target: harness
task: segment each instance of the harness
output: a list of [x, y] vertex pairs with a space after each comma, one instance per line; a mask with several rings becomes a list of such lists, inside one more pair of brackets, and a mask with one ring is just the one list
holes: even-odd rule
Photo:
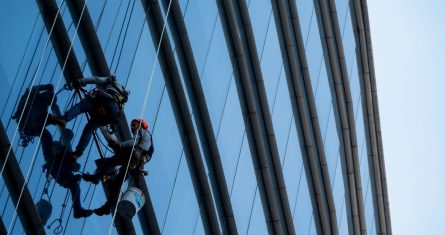
[[110, 97], [117, 103], [120, 110], [122, 110], [124, 106], [124, 104], [128, 101], [128, 97], [129, 93], [123, 86], [113, 81], [110, 82], [106, 84], [108, 85], [102, 86], [96, 87], [96, 88], [89, 92], [89, 96], [93, 98], [94, 98], [99, 94], [106, 94]]
[[[154, 147], [151, 133], [148, 131], [146, 132], [150, 135], [150, 140], [151, 144], [148, 150], [144, 150], [140, 148], [140, 147], [136, 147], [134, 151], [134, 155], [130, 163], [130, 167], [131, 169], [142, 168], [146, 163], [150, 161], [154, 152]], [[139, 144], [142, 140], [142, 135], [140, 139], [139, 138], [138, 146], [139, 146]]]

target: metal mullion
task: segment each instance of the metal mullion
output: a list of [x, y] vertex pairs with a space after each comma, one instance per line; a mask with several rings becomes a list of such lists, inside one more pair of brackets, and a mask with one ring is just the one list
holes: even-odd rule
[[[219, 152], [203, 90], [200, 77], [193, 54], [192, 48], [180, 6], [177, 0], [172, 0], [170, 17], [167, 19], [176, 45], [176, 49], [183, 73], [185, 82], [193, 109], [196, 122], [204, 153], [207, 159], [208, 168], [210, 173], [209, 175], [215, 192], [215, 200], [217, 204], [221, 204], [218, 208], [222, 207], [219, 214], [224, 218], [220, 221], [223, 228], [223, 233], [232, 234], [238, 234], [230, 198]], [[164, 9], [166, 12], [170, 0], [163, 0]]]
[[326, 46], [332, 74], [331, 78], [333, 79], [334, 89], [337, 99], [337, 105], [341, 126], [341, 135], [343, 140], [345, 163], [347, 172], [347, 176], [349, 195], [349, 208], [351, 216], [352, 227], [354, 234], [366, 233], [366, 228], [363, 197], [360, 171], [355, 123], [353, 105], [348, 75], [342, 43], [340, 30], [336, 12], [335, 3], [333, 0], [319, 0], [320, 11], [317, 11], [322, 19]]
[[308, 175], [308, 184], [313, 195], [312, 197], [314, 210], [315, 222], [318, 233], [331, 234], [337, 234], [335, 207], [333, 200], [332, 188], [331, 188], [328, 170], [315, 103], [305, 52], [296, 6], [294, 0], [287, 4], [284, 0], [271, 1], [275, 9], [275, 14], [277, 29], [281, 29], [279, 36], [282, 46], [283, 61], [287, 61], [285, 65], [290, 95], [293, 102], [293, 108], [296, 125], [302, 133], [298, 133], [301, 135], [302, 146], [305, 146], [306, 151], [302, 153], [304, 161], [306, 165], [305, 169]]
[[342, 32], [341, 34], [337, 15], [335, 9], [336, 9], [334, 0], [329, 0], [330, 12], [335, 35], [338, 56], [340, 64], [342, 82], [348, 121], [350, 134], [349, 137], [351, 148], [352, 156], [346, 158], [348, 168], [348, 172], [354, 171], [351, 177], [355, 178], [350, 180], [352, 193], [355, 198], [351, 199], [353, 212], [357, 213], [358, 221], [354, 221], [356, 227], [359, 228], [361, 233], [366, 234], [367, 228], [366, 230], [365, 210], [360, 168], [356, 128], [355, 114], [353, 104], [353, 99], [350, 86], [350, 81], [348, 76], [348, 72], [342, 41]]
[[[63, 65], [66, 59], [66, 64], [64, 72], [64, 76], [68, 84], [69, 83], [75, 80], [83, 77], [82, 71], [77, 59], [74, 51], [70, 50], [71, 42], [61, 17], [58, 13], [58, 6], [54, 0], [36, 0], [37, 2], [46, 27], [49, 32], [54, 23], [53, 33], [51, 36], [51, 40], [58, 59], [60, 65]], [[116, 221], [119, 233], [134, 233], [134, 227], [130, 219], [125, 219], [118, 217]], [[95, 137], [96, 144], [101, 155], [102, 155], [96, 138]], [[120, 227], [124, 228], [125, 231], [119, 231]], [[81, 9], [83, 8], [84, 2], [82, 3]]]
[[201, 215], [204, 228], [207, 234], [219, 234], [221, 233], [217, 215], [205, 169], [193, 123], [188, 106], [184, 90], [182, 86], [181, 79], [175, 60], [172, 47], [170, 43], [167, 30], [164, 28], [165, 24], [159, 3], [155, 0], [141, 0], [145, 12], [147, 17], [146, 18], [154, 45], [160, 47], [158, 58], [170, 99], [176, 121], [183, 145], [185, 154], [200, 210]]
[[7, 231], [3, 221], [3, 219], [0, 215], [0, 234], [7, 234]]
[[[6, 186], [9, 192], [10, 197], [13, 203], [17, 208], [17, 212], [24, 230], [28, 234], [46, 234], [44, 227], [44, 225], [41, 220], [26, 183], [19, 165], [16, 159], [15, 153], [11, 150], [11, 145], [2, 122], [0, 120], [0, 165], [5, 164], [5, 167], [2, 175]], [[2, 220], [2, 225], [0, 231], [5, 228]], [[21, 197], [20, 194], [23, 187], [23, 191]], [[6, 165], [5, 163], [6, 158], [7, 160]]]
[[369, 144], [368, 153], [368, 160], [370, 164], [370, 172], [375, 175], [371, 178], [374, 206], [377, 234], [392, 234], [391, 227], [387, 187], [381, 134], [376, 86], [375, 81], [375, 72], [374, 68], [367, 7], [367, 1], [355, 0], [351, 2], [351, 11], [352, 15], [357, 20], [353, 20], [354, 32], [358, 48], [357, 52], [359, 60], [359, 73], [360, 77], [362, 101], [364, 108], [364, 113], [366, 137]]
[[239, 0], [236, 8], [240, 13], [242, 22], [243, 30], [245, 33], [245, 39], [250, 56], [250, 65], [252, 68], [254, 73], [253, 77], [255, 82], [251, 81], [257, 98], [256, 100], [261, 112], [263, 122], [262, 124], [266, 132], [267, 138], [263, 139], [267, 143], [270, 161], [273, 167], [272, 170], [272, 175], [274, 183], [278, 189], [278, 195], [280, 206], [280, 212], [285, 228], [289, 234], [295, 234], [295, 230], [290, 207], [285, 183], [278, 150], [277, 144], [273, 127], [271, 114], [268, 102], [263, 76], [261, 70], [260, 62], [255, 42], [253, 30], [246, 1], [247, 0]]
[[[110, 71], [93, 23], [87, 7], [85, 8], [79, 29], [79, 36], [87, 57], [89, 66], [93, 74], [100, 76], [110, 76]], [[143, 176], [139, 176], [135, 181], [136, 186], [142, 190], [146, 197], [146, 202], [141, 210], [138, 214], [138, 216], [143, 233], [160, 234], [160, 232], [154, 209], [145, 179]], [[85, 0], [67, 0], [67, 4], [73, 19], [78, 22]], [[118, 132], [121, 139], [126, 140], [131, 138], [131, 133], [126, 120], [125, 113], [122, 112], [119, 118], [118, 128]]]
[[[247, 22], [240, 22], [240, 13], [235, 13], [234, 1], [228, 0], [218, 1], [218, 6], [229, 49], [234, 70], [238, 93], [243, 114], [246, 131], [251, 151], [251, 155], [254, 166], [264, 213], [269, 233], [280, 234], [292, 233], [292, 229], [288, 230], [285, 219], [285, 214], [281, 198], [285, 198], [280, 196], [279, 190], [283, 190], [285, 194], [284, 188], [278, 188], [273, 165], [273, 159], [271, 158], [270, 145], [267, 138], [263, 137], [267, 135], [267, 129], [269, 130], [269, 134], [273, 134], [271, 127], [267, 128], [267, 124], [264, 119], [263, 108], [259, 99], [259, 91], [254, 89], [258, 87], [252, 87], [252, 83], [259, 82], [254, 79], [254, 75], [261, 75], [260, 69], [255, 71], [255, 64], [252, 60], [252, 56], [258, 57], [257, 52], [249, 50], [246, 34], [242, 25]], [[256, 44], [249, 42], [253, 46]]]
[[387, 184], [386, 177], [386, 171], [384, 157], [382, 135], [380, 120], [380, 114], [378, 106], [377, 86], [376, 82], [373, 56], [371, 38], [370, 34], [369, 17], [367, 7], [367, 1], [363, 0], [362, 5], [363, 13], [365, 21], [365, 31], [367, 43], [366, 44], [368, 48], [367, 53], [368, 53], [370, 69], [371, 81], [371, 91], [373, 99], [373, 106], [374, 110], [376, 131], [378, 156], [381, 174], [382, 184], [383, 200], [386, 228], [388, 234], [392, 233], [390, 218], [389, 203]]

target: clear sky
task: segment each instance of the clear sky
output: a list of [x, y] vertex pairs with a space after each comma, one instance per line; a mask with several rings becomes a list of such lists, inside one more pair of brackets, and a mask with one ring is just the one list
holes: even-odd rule
[[380, 108], [389, 195], [393, 234], [445, 234], [444, 216], [445, 206], [445, 188], [443, 180], [445, 176], [445, 110], [444, 106], [445, 94], [445, 80], [443, 74], [445, 65], [443, 58], [445, 54], [445, 28], [443, 24], [445, 20], [445, 0], [428, 0], [424, 1], [412, 0], [368, 0], [368, 6], [369, 10]]

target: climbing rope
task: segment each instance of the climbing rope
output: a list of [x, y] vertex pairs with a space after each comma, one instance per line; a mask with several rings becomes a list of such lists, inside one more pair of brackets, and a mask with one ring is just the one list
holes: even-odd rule
[[[160, 37], [160, 39], [156, 52], [155, 62], [154, 63], [146, 90], [144, 100], [141, 111], [139, 117], [139, 118], [142, 122], [142, 117], [145, 112], [146, 106], [147, 106], [149, 91], [150, 91], [154, 75], [155, 67], [158, 61], [158, 58], [162, 40], [163, 38], [166, 27], [166, 24], [167, 20], [165, 20], [164, 23]], [[119, 202], [121, 198], [122, 194], [122, 188], [124, 184], [128, 171], [131, 160], [130, 159], [126, 165], [126, 167], [125, 172], [119, 192], [119, 194], [117, 202]], [[116, 216], [117, 210], [115, 210], [113, 214], [112, 221], [110, 225], [108, 234], [110, 235], [112, 230], [113, 221], [114, 221]], [[170, 0], [165, 18], [168, 19], [168, 18], [170, 11], [172, 0]], [[131, 157], [133, 154], [136, 142], [134, 142], [130, 154]], [[135, 134], [138, 135], [139, 133]]]

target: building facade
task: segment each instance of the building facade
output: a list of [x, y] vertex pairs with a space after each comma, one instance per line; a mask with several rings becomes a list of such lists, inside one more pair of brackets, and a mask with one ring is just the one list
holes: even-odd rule
[[[2, 178], [0, 185], [1, 233], [19, 234], [35, 232], [77, 234], [295, 234], [391, 234], [391, 226], [372, 49], [366, 0], [147, 0], [135, 1], [45, 0], [27, 1], [21, 0], [0, 2], [0, 29], [3, 35], [0, 39], [1, 151]], [[75, 91], [64, 89], [64, 85], [82, 77], [105, 76], [112, 74], [131, 92], [116, 129], [120, 139], [127, 139], [131, 136], [127, 122], [135, 117], [141, 117], [148, 121], [153, 138], [155, 152], [151, 161], [144, 166], [149, 175], [129, 182], [144, 191], [145, 204], [131, 221], [117, 214], [106, 216], [93, 215], [85, 219], [73, 219], [69, 191], [46, 177], [41, 166], [45, 164], [38, 135], [25, 146], [20, 138], [17, 121], [11, 119], [26, 88], [43, 84], [53, 84], [57, 95], [53, 102], [64, 112], [81, 98]], [[94, 139], [78, 162], [82, 165], [78, 172], [94, 172], [94, 159], [111, 156], [102, 132], [97, 131]], [[106, 188], [81, 181], [80, 186], [81, 203], [86, 208], [98, 208], [106, 199]], [[78, 141], [88, 117], [80, 116], [66, 126], [74, 131], [74, 144]], [[50, 202], [52, 209], [43, 214], [49, 216], [47, 221], [34, 204], [43, 200]], [[54, 139], [60, 139], [59, 130], [53, 126], [47, 126]]]

